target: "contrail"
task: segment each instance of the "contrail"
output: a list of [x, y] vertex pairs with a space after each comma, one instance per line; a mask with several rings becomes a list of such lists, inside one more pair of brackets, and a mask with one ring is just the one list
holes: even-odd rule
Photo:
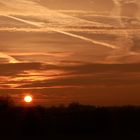
[[[18, 0], [12, 0], [12, 2], [20, 6], [25, 7], [26, 7], [25, 15], [28, 14], [33, 13], [35, 12], [39, 14], [39, 18], [47, 19], [49, 22], [54, 23], [60, 27], [67, 26], [83, 25], [84, 26], [99, 26], [104, 27], [104, 26], [108, 27], [108, 25], [103, 25], [105, 24], [89, 21], [88, 21], [84, 19], [79, 18], [67, 15], [57, 12], [53, 10], [51, 10], [45, 7], [40, 5], [36, 2], [32, 1], [22, 0], [21, 2]], [[73, 37], [77, 38], [90, 42], [94, 44], [101, 45], [110, 48], [115, 49], [116, 47], [116, 46], [108, 44], [109, 43], [100, 42], [92, 39], [71, 33], [59, 30], [56, 30], [55, 28], [51, 28], [50, 27], [51, 31], [58, 32], [62, 34], [64, 34]], [[39, 23], [26, 20], [13, 16], [9, 15], [10, 13], [10, 11], [8, 15], [7, 13], [7, 17], [14, 19], [18, 21], [23, 22], [30, 25], [41, 28], [45, 27], [46, 26], [41, 24], [43, 23]], [[9, 6], [9, 7], [13, 7], [13, 4], [9, 3], [9, 1], [7, 0], [1, 2], [3, 3]], [[16, 7], [19, 13], [24, 10], [22, 9], [24, 8], [20, 9]], [[44, 15], [44, 17], [42, 16], [40, 15]], [[44, 14], [45, 12], [45, 16]], [[11, 13], [12, 15], [12, 12]], [[53, 17], [55, 18], [52, 18]]]
[[30, 15], [34, 15], [40, 19], [42, 19], [46, 18], [46, 20], [51, 22], [52, 23], [56, 23], [60, 25], [58, 26], [63, 25], [72, 26], [82, 24], [80, 25], [86, 26], [90, 26], [107, 27], [112, 27], [108, 24], [107, 24], [96, 22], [91, 21], [84, 19], [82, 19], [78, 17], [72, 16], [63, 13], [57, 12], [59, 11], [52, 10], [46, 7], [41, 5], [37, 2], [33, 1], [21, 0], [0, 0], [0, 4], [1, 3], [7, 7], [4, 11], [3, 14], [21, 15], [24, 16]]
[[26, 20], [21, 19], [13, 16], [8, 15], [4, 16], [6, 17], [17, 20], [18, 21], [26, 23], [37, 27], [42, 27], [42, 23], [41, 25], [39, 22], [35, 23], [37, 22], [33, 22]]
[[92, 39], [87, 38], [83, 36], [78, 35], [67, 32], [58, 30], [52, 29], [53, 30], [56, 32], [57, 32], [73, 37], [78, 38], [84, 40], [88, 42], [90, 42], [97, 45], [101, 45], [109, 48], [116, 49], [116, 46], [106, 43], [97, 41]]
[[[113, 45], [106, 43], [102, 42], [87, 38], [87, 37], [82, 36], [67, 32], [55, 29], [56, 28], [49, 28], [50, 30], [56, 32], [70, 36], [76, 38], [87, 41], [88, 42], [98, 45], [101, 45], [109, 48], [116, 49], [116, 47], [117, 46]], [[12, 19], [16, 19], [15, 20], [31, 25], [32, 25], [36, 27], [44, 28], [43, 24], [39, 24], [36, 22], [31, 22], [27, 20], [22, 19], [12, 16], [7, 15], [6, 17], [8, 17]]]
[[121, 11], [121, 6], [119, 1], [117, 0], [113, 0], [114, 3], [116, 7], [115, 10], [116, 13], [115, 13], [118, 17], [119, 24], [120, 24], [122, 28], [124, 26], [121, 19], [122, 18], [120, 14], [122, 13], [120, 13]]

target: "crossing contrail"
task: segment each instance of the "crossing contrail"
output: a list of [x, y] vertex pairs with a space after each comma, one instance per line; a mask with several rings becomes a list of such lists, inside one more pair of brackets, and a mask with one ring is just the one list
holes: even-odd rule
[[[115, 62], [119, 60], [119, 58], [123, 57], [124, 55], [128, 55], [132, 53], [131, 50], [131, 49], [133, 45], [133, 40], [132, 35], [127, 32], [127, 30], [122, 30], [123, 36], [118, 37], [117, 42], [118, 49], [113, 51], [106, 59], [107, 62]], [[116, 8], [115, 9], [115, 13], [119, 18], [118, 17], [118, 22], [120, 25], [120, 27], [124, 28], [126, 26], [123, 20], [122, 21], [121, 10], [122, 10], [121, 7], [121, 1], [119, 0], [113, 0]]]

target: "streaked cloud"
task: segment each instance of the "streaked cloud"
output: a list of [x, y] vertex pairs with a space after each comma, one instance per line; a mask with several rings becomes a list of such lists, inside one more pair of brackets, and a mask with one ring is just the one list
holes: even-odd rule
[[19, 64], [0, 64], [0, 89], [1, 95], [8, 93], [19, 102], [23, 96], [27, 93], [33, 94], [37, 104], [48, 105], [54, 104], [67, 103], [66, 104], [71, 102], [76, 101], [86, 104], [86, 103], [90, 104], [101, 105], [119, 105], [130, 104], [139, 105], [139, 97], [138, 90], [139, 92], [140, 72], [140, 64], [117, 64], [119, 65], [113, 64], [80, 64], [68, 66], [64, 65], [52, 65], [46, 64], [46, 65], [38, 63], [23, 63]]

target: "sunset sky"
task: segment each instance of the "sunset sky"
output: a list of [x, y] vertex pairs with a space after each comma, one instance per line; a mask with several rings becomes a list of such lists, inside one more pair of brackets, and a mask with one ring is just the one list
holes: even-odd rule
[[82, 104], [86, 104], [102, 106], [131, 105], [140, 105], [140, 0], [0, 0], [0, 94], [1, 96], [9, 94], [14, 100], [18, 104], [22, 103], [24, 96], [28, 94], [34, 98], [34, 104], [45, 105], [52, 105], [67, 104], [73, 102], [78, 102]]

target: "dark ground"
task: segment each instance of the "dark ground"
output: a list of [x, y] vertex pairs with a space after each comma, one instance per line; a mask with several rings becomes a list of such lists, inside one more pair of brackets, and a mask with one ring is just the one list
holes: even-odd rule
[[42, 138], [49, 139], [61, 139], [61, 140], [65, 139], [69, 140], [70, 139], [94, 139], [106, 139], [106, 138], [115, 140], [124, 139], [122, 140], [128, 139], [132, 139], [134, 140], [140, 138], [140, 107], [124, 106], [126, 107], [98, 107], [75, 104], [75, 103], [71, 104], [67, 107], [62, 106], [58, 107], [52, 107], [48, 108], [36, 106], [37, 107], [18, 107], [13, 105], [11, 101], [7, 100], [0, 100], [0, 135], [2, 139], [10, 138], [15, 137], [19, 139], [25, 139], [28, 137], [35, 139], [44, 139]]

